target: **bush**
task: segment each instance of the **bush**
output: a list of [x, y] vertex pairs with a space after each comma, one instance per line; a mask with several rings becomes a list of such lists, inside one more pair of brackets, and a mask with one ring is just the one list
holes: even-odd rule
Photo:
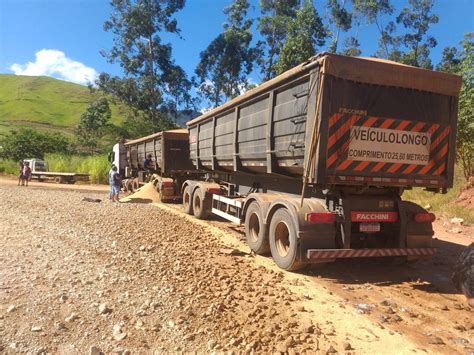
[[58, 152], [65, 153], [69, 152], [70, 142], [65, 136], [59, 133], [47, 133], [40, 132], [27, 128], [22, 128], [17, 131], [13, 131], [1, 141], [0, 145], [1, 147], [0, 156], [7, 159], [19, 161], [23, 159], [36, 158], [42, 159], [46, 153]]
[[44, 159], [49, 163], [49, 168], [51, 171], [64, 172], [70, 172], [85, 173], [90, 175], [90, 182], [93, 183], [104, 184], [108, 183], [108, 172], [110, 169], [110, 164], [105, 155], [88, 156], [59, 154], [47, 154]]
[[0, 160], [0, 173], [15, 175], [18, 175], [20, 167], [19, 166], [19, 162], [18, 162], [11, 160]]

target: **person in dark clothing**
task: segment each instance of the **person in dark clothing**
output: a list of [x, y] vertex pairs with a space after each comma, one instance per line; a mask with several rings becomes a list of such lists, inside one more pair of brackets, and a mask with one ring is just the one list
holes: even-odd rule
[[149, 173], [152, 168], [152, 156], [153, 155], [149, 154], [144, 161], [143, 166], [144, 164], [144, 171], [147, 173]]

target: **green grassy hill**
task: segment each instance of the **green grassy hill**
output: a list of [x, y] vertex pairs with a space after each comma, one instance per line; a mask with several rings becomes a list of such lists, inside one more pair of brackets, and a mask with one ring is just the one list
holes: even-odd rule
[[[13, 129], [21, 127], [36, 128], [40, 130], [55, 131], [71, 135], [74, 127], [79, 122], [80, 116], [91, 102], [98, 98], [98, 94], [91, 93], [87, 87], [80, 85], [48, 77], [37, 77], [0, 74], [0, 136], [4, 135]], [[117, 124], [123, 121], [126, 116], [126, 111], [119, 106], [111, 104], [112, 114], [112, 123]]]

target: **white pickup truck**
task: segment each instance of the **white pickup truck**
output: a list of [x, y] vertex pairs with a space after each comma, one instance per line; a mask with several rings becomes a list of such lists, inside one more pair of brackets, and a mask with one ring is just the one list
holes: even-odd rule
[[50, 172], [46, 161], [38, 159], [25, 159], [24, 162], [28, 162], [32, 172], [30, 177], [39, 181], [52, 181], [56, 183], [64, 183], [73, 184], [78, 181], [89, 181], [89, 174], [76, 173], [58, 172]]

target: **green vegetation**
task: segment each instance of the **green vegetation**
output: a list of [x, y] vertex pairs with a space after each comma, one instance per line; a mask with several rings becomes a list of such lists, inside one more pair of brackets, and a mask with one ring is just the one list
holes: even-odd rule
[[21, 128], [17, 131], [13, 131], [6, 137], [0, 141], [0, 157], [17, 161], [30, 157], [39, 158], [43, 158], [46, 153], [52, 153], [57, 152], [66, 153], [70, 151], [70, 141], [62, 134], [57, 132], [51, 133], [47, 132], [43, 133], [29, 128]]
[[111, 63], [120, 64], [123, 72], [122, 77], [101, 73], [96, 81], [99, 90], [113, 96], [129, 107], [135, 116], [144, 118], [153, 124], [157, 132], [174, 127], [171, 117], [178, 117], [178, 109], [182, 107], [189, 108], [192, 103], [190, 92], [192, 85], [184, 70], [174, 62], [171, 45], [163, 41], [163, 34], [172, 35], [181, 35], [174, 15], [185, 6], [185, 0], [139, 0], [133, 1], [111, 0], [112, 13], [109, 19], [104, 24], [104, 30], [111, 33], [114, 38], [112, 47], [110, 51], [101, 51], [102, 55]]
[[235, 0], [232, 4], [225, 8], [224, 12], [227, 16], [227, 20], [223, 25], [224, 31], [214, 38], [205, 50], [200, 53], [200, 60], [195, 70], [198, 80], [200, 94], [216, 107], [223, 103], [224, 98], [227, 100], [235, 97], [241, 94], [242, 90], [248, 88], [248, 82], [247, 77], [251, 72], [253, 67], [253, 63], [258, 56], [258, 49], [250, 46], [252, 39], [252, 31], [251, 33], [252, 20], [247, 19], [247, 13], [249, 9], [250, 5], [248, 0]]
[[446, 194], [434, 193], [425, 191], [421, 188], [413, 188], [415, 189], [405, 191], [402, 197], [405, 200], [409, 200], [420, 205], [420, 206], [424, 207], [429, 204], [432, 207], [430, 211], [434, 212], [437, 216], [437, 217], [444, 216], [448, 218], [457, 217], [463, 218], [467, 224], [474, 224], [474, 213], [468, 209], [455, 203], [455, 202], [458, 197], [465, 182], [461, 167], [456, 167], [454, 185]]
[[[107, 159], [106, 155], [87, 156], [83, 155], [70, 155], [58, 153], [53, 153], [51, 154], [46, 154], [44, 160], [48, 162], [49, 168], [50, 171], [59, 172], [66, 172], [85, 173], [90, 175], [90, 182], [96, 184], [108, 184], [108, 172], [110, 168], [110, 164]], [[18, 175], [19, 169], [19, 162], [12, 160], [5, 159], [0, 161], [0, 173], [14, 175]]]
[[0, 174], [17, 175], [19, 175], [20, 165], [19, 167], [19, 162], [11, 160], [0, 160]]
[[76, 126], [75, 133], [78, 142], [84, 151], [87, 151], [94, 155], [101, 143], [108, 127], [110, 126], [109, 122], [111, 117], [111, 110], [107, 99], [103, 97], [90, 104], [80, 118], [80, 123]]
[[110, 164], [107, 159], [106, 155], [87, 156], [81, 155], [68, 155], [55, 153], [57, 154], [47, 154], [44, 159], [48, 162], [50, 171], [86, 173], [90, 175], [90, 182], [97, 184], [104, 184], [108, 183], [108, 172], [110, 169]]
[[[87, 87], [72, 83], [47, 77], [34, 77], [4, 74], [0, 74], [0, 136], [4, 136], [10, 131], [23, 127], [28, 127], [51, 132], [60, 132], [72, 137], [74, 126], [79, 123], [80, 116], [86, 109], [88, 105], [100, 97], [99, 93], [92, 93]], [[111, 105], [112, 114], [111, 119], [112, 124], [118, 125], [128, 116], [127, 111], [123, 106]]]

